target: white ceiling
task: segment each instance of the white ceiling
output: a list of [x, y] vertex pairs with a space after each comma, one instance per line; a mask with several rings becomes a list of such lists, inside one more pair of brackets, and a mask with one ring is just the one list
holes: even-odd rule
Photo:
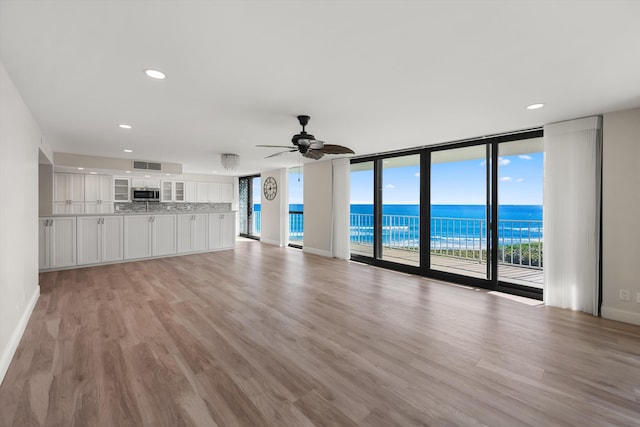
[[[254, 148], [256, 144], [289, 145], [291, 136], [300, 130], [295, 115], [311, 114], [308, 131], [326, 142], [348, 146], [361, 155], [432, 144], [538, 126], [551, 122], [640, 106], [640, 1], [201, 1], [0, 1], [0, 59], [30, 108], [54, 151], [183, 163], [184, 173], [223, 173], [218, 153], [240, 154], [239, 175], [299, 164], [297, 153], [264, 159], [276, 149]], [[168, 74], [165, 81], [154, 81], [143, 75], [144, 68], [156, 68]], [[545, 109], [526, 111], [525, 105], [544, 101]], [[128, 131], [117, 128], [118, 123], [130, 123], [134, 128]], [[123, 148], [133, 148], [134, 154], [122, 153]]]

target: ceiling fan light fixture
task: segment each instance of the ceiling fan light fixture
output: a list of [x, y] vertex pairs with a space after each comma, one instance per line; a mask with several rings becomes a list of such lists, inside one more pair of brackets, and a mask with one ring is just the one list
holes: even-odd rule
[[220, 155], [220, 160], [223, 167], [228, 171], [232, 171], [236, 169], [239, 163], [239, 155], [235, 154], [227, 153], [225, 153]]

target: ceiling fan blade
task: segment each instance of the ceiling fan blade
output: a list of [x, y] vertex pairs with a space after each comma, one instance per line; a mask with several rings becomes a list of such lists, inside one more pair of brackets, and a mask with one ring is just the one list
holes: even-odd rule
[[354, 151], [347, 147], [339, 145], [329, 144], [324, 144], [322, 148], [319, 150], [326, 154], [355, 154]]
[[289, 146], [270, 145], [256, 145], [256, 147], [261, 147], [278, 148], [288, 148], [290, 149], [294, 147]]
[[312, 159], [317, 160], [323, 157], [324, 155], [324, 153], [322, 151], [318, 150], [311, 150], [311, 149], [306, 152], [302, 154], [302, 156], [308, 158]]
[[286, 153], [293, 152], [297, 151], [297, 149], [289, 149], [291, 150], [287, 150], [279, 152], [276, 153], [265, 157], [265, 158], [269, 158], [281, 155]]

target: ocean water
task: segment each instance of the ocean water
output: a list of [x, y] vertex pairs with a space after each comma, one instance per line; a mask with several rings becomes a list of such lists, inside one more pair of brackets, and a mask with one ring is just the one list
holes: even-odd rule
[[[480, 205], [431, 205], [430, 246], [436, 249], [485, 249], [487, 240], [486, 208]], [[542, 213], [542, 205], [499, 205], [498, 210], [498, 226], [499, 246], [543, 241]], [[420, 234], [419, 205], [399, 205], [389, 204], [383, 206], [382, 243], [392, 247], [418, 247]], [[355, 243], [373, 244], [373, 204], [353, 204], [350, 208], [350, 223], [351, 241]], [[292, 236], [302, 237], [304, 224], [299, 217], [292, 215], [290, 221], [290, 231]], [[303, 204], [290, 204], [289, 211], [303, 211]], [[253, 209], [260, 212], [260, 204], [255, 204]]]

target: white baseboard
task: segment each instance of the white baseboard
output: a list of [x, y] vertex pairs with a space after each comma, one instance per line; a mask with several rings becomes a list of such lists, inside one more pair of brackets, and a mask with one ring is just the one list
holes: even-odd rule
[[609, 307], [601, 307], [601, 316], [604, 318], [637, 325], [640, 325], [640, 313], [632, 312]]
[[277, 246], [284, 246], [279, 242], [281, 241], [269, 239], [261, 237], [260, 240], [263, 244], [264, 243]]
[[332, 257], [332, 255], [330, 251], [313, 248], [305, 246], [303, 246], [303, 252], [328, 257]]
[[40, 294], [40, 287], [38, 285], [33, 293], [8, 342], [6, 347], [4, 348], [0, 357], [0, 383], [1, 385], [4, 378], [26, 328], [30, 317], [34, 309]]

